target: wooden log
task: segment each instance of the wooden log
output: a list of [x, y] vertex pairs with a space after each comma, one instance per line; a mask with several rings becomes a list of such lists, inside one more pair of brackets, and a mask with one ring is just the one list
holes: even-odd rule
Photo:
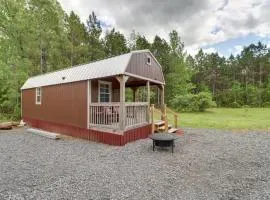
[[19, 122], [14, 122], [13, 120], [12, 125], [13, 126], [17, 126], [21, 123]]
[[8, 130], [12, 129], [12, 122], [2, 122], [4, 123], [0, 123], [0, 129], [3, 130]]

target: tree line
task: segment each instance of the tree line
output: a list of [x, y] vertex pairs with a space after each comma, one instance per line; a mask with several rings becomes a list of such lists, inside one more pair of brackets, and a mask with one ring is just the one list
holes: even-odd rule
[[166, 103], [178, 110], [197, 111], [214, 105], [226, 107], [255, 106], [269, 106], [270, 98], [270, 56], [269, 49], [263, 43], [251, 44], [244, 48], [241, 54], [227, 58], [220, 56], [216, 53], [207, 54], [200, 50], [194, 57], [187, 54], [178, 32], [173, 29], [169, 34], [169, 41], [156, 35], [153, 41], [147, 40], [145, 36], [134, 31], [130, 35], [126, 36], [114, 28], [107, 30], [103, 30], [101, 22], [97, 17], [94, 12], [90, 13], [86, 23], [82, 22], [78, 15], [74, 12], [66, 13], [57, 0], [0, 0], [0, 112], [16, 118], [20, 117], [20, 88], [27, 78], [36, 75], [72, 66], [126, 53], [133, 50], [150, 49], [162, 66], [166, 84], [165, 90], [166, 94]]

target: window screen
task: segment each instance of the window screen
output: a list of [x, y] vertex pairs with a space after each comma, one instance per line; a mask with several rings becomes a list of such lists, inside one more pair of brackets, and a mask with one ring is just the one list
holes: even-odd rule
[[111, 90], [110, 85], [109, 83], [100, 83], [99, 88], [100, 89], [99, 94], [100, 95], [99, 98], [100, 102], [110, 102], [110, 97], [111, 93], [110, 95]]

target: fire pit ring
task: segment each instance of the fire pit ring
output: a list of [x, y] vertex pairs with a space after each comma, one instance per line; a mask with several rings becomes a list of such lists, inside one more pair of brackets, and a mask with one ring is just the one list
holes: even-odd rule
[[171, 147], [172, 154], [174, 152], [174, 148], [175, 144], [174, 142], [177, 138], [177, 137], [171, 134], [167, 133], [155, 133], [157, 134], [153, 134], [149, 137], [153, 140], [153, 151], [155, 151], [155, 148], [156, 146], [161, 147]]

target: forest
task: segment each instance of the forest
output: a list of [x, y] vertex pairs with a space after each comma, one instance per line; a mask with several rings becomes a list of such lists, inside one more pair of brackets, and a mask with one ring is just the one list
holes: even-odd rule
[[235, 56], [223, 57], [216, 53], [205, 53], [201, 48], [196, 55], [192, 56], [187, 53], [179, 32], [171, 30], [166, 40], [157, 34], [151, 42], [143, 35], [134, 30], [130, 30], [131, 34], [127, 36], [114, 28], [105, 31], [94, 12], [89, 13], [87, 21], [83, 22], [75, 12], [66, 13], [57, 0], [0, 0], [0, 114], [16, 119], [20, 117], [20, 88], [27, 78], [36, 75], [93, 61], [126, 53], [133, 50], [149, 49], [162, 65], [166, 83], [165, 90], [165, 102], [171, 107], [178, 111], [203, 111], [209, 107], [230, 107], [234, 108], [245, 107], [270, 107], [270, 49], [264, 44], [260, 42], [244, 47], [241, 53]]

